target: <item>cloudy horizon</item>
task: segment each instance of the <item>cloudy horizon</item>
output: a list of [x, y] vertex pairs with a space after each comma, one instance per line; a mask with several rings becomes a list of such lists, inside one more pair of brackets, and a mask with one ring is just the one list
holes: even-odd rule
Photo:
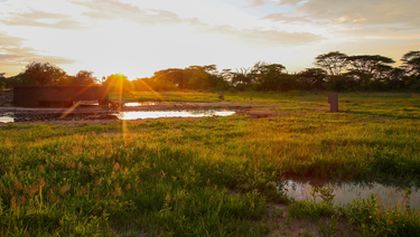
[[0, 0], [0, 73], [5, 72], [10, 76], [21, 72], [27, 64], [33, 61], [50, 62], [59, 66], [72, 75], [80, 70], [92, 71], [99, 77], [115, 73], [122, 73], [133, 79], [139, 77], [149, 76], [155, 71], [168, 68], [215, 64], [220, 68], [233, 68], [248, 67], [259, 61], [284, 64], [290, 72], [298, 71], [311, 66], [316, 55], [332, 51], [339, 51], [349, 54], [379, 54], [390, 57], [397, 61], [408, 51], [420, 49], [420, 16], [417, 12], [416, 0], [391, 1], [387, 0], [353, 1], [313, 0], [169, 0], [41, 0], [37, 1], [21, 0]]

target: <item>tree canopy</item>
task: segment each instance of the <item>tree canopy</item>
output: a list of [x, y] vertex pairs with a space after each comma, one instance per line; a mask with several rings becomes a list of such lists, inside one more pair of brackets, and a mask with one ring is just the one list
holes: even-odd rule
[[131, 91], [133, 88], [132, 82], [128, 80], [127, 76], [126, 76], [122, 74], [113, 74], [108, 76], [107, 76], [103, 84], [107, 89], [109, 91], [111, 91], [117, 93], [125, 93]]
[[315, 59], [315, 65], [325, 70], [330, 75], [336, 76], [337, 75], [341, 74], [346, 67], [347, 65], [347, 55], [337, 51], [333, 52], [331, 52], [317, 56]]
[[418, 77], [420, 76], [420, 51], [410, 51], [403, 56], [401, 60], [403, 64], [402, 67], [406, 72], [409, 76], [413, 76]]
[[26, 66], [26, 70], [20, 75], [20, 77], [22, 84], [33, 85], [56, 85], [63, 84], [62, 82], [66, 80], [67, 75], [65, 71], [58, 67], [49, 63], [44, 63], [34, 62]]
[[[317, 56], [314, 63], [315, 67], [306, 69], [296, 73], [288, 73], [284, 64], [259, 62], [249, 68], [229, 69], [223, 69], [219, 71], [215, 65], [195, 65], [184, 68], [171, 68], [157, 71], [149, 78], [139, 78], [130, 81], [124, 74], [112, 74], [105, 78], [102, 83], [110, 90], [117, 92], [127, 92], [133, 90], [161, 91], [168, 90], [251, 90], [274, 91], [299, 90], [409, 90], [420, 91], [420, 51], [411, 51], [402, 56], [400, 68], [394, 66], [395, 61], [388, 57], [380, 55], [347, 55], [338, 51], [334, 51]], [[34, 62], [28, 65], [22, 73], [13, 77], [5, 78], [4, 74], [0, 74], [0, 87], [10, 87], [17, 85], [88, 85], [101, 83], [93, 75], [93, 72], [84, 70], [80, 71], [75, 75], [67, 75], [65, 71], [58, 67], [51, 64]]]

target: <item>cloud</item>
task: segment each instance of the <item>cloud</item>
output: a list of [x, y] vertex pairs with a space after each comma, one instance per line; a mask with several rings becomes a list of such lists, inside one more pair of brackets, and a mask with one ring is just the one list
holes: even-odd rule
[[81, 28], [80, 23], [74, 20], [69, 16], [64, 14], [53, 13], [44, 11], [36, 10], [32, 10], [32, 11], [20, 13], [15, 13], [12, 17], [1, 20], [4, 23], [8, 25], [15, 25], [24, 26], [41, 27], [62, 29], [72, 29]]
[[158, 23], [162, 24], [166, 23], [177, 24], [184, 24], [207, 32], [216, 33], [227, 36], [232, 36], [243, 40], [254, 41], [278, 45], [281, 44], [285, 45], [295, 44], [299, 44], [318, 41], [322, 39], [320, 36], [304, 32], [289, 32], [272, 29], [267, 30], [255, 28], [249, 29], [241, 29], [228, 25], [213, 25], [203, 22], [196, 18], [182, 18], [175, 13], [170, 11], [151, 9], [142, 9], [136, 6], [117, 0], [92, 0], [88, 1], [72, 0], [73, 3], [86, 7], [89, 11], [84, 14], [92, 18], [108, 20], [106, 19], [121, 18], [131, 20], [140, 23]]
[[262, 19], [278, 22], [285, 23], [304, 23], [315, 22], [315, 20], [305, 16], [301, 16], [288, 14], [278, 13], [272, 13], [263, 17]]
[[[374, 39], [383, 41], [399, 39], [400, 40], [420, 40], [420, 15], [415, 7], [417, 0], [402, 0], [398, 1], [388, 0], [362, 0], [342, 1], [338, 2], [334, 0], [309, 0], [305, 1], [289, 0], [285, 1], [283, 0], [276, 3], [280, 7], [276, 12], [267, 14], [261, 19], [284, 25], [296, 27], [303, 26], [319, 29], [332, 40], [340, 38], [349, 41], [354, 41], [368, 39]], [[282, 12], [281, 7], [284, 4], [292, 5], [293, 11], [287, 12]]]
[[268, 43], [276, 45], [294, 45], [315, 42], [317, 42], [323, 39], [321, 36], [310, 33], [302, 32], [288, 32], [275, 30], [253, 29], [237, 29], [227, 25], [210, 28], [211, 31], [219, 32], [221, 34], [238, 38], [242, 40], [250, 40], [259, 42], [264, 43]]
[[309, 0], [248, 0], [251, 6], [255, 6], [257, 7], [268, 4], [283, 5], [288, 5], [303, 4], [307, 2]]
[[269, 1], [267, 0], [251, 0], [250, 2], [250, 6], [261, 6], [267, 3]]
[[418, 4], [418, 0], [402, 0], [398, 1], [390, 0], [369, 0], [371, 1], [359, 0], [347, 1], [338, 3], [332, 0], [318, 0], [316, 1], [312, 0], [301, 6], [300, 11], [304, 12], [314, 17], [321, 19], [329, 19], [329, 20], [341, 23], [351, 23], [374, 24], [402, 24], [414, 27], [420, 26], [420, 14], [415, 6]]
[[72, 0], [71, 2], [78, 5], [85, 7], [88, 11], [83, 14], [91, 18], [98, 19], [106, 20], [118, 18], [126, 19], [135, 21], [141, 23], [175, 23], [183, 21], [178, 15], [172, 12], [163, 10], [151, 9], [142, 9], [136, 6], [116, 0], [92, 0], [88, 1]]
[[289, 15], [300, 17], [303, 19], [326, 20], [332, 23], [351, 24], [397, 24], [414, 27], [420, 27], [420, 14], [415, 6], [418, 4], [418, 0], [402, 0], [398, 1], [390, 0], [370, 0], [368, 1], [362, 0], [342, 1], [338, 2], [335, 0], [309, 0], [305, 1], [293, 0], [285, 0], [281, 1], [277, 1], [279, 5], [292, 5], [296, 8], [291, 14], [271, 14], [265, 17], [274, 21], [278, 20], [282, 21]]
[[14, 74], [19, 72], [23, 67], [31, 62], [35, 61], [42, 62], [50, 62], [56, 64], [70, 64], [74, 62], [72, 60], [61, 57], [42, 55], [33, 49], [29, 47], [22, 47], [22, 39], [8, 35], [0, 32], [0, 72], [6, 71], [9, 74]]

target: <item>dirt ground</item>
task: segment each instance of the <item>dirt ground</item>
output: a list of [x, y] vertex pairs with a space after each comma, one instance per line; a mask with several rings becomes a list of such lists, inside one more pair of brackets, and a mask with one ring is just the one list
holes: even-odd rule
[[337, 236], [346, 237], [357, 236], [357, 234], [351, 227], [351, 226], [342, 219], [322, 218], [318, 220], [306, 219], [298, 219], [290, 217], [288, 214], [287, 206], [279, 204], [270, 204], [268, 208], [269, 210], [268, 214], [265, 218], [264, 222], [270, 227], [269, 233], [269, 237], [281, 236], [288, 237], [304, 237], [308, 236], [315, 237]]

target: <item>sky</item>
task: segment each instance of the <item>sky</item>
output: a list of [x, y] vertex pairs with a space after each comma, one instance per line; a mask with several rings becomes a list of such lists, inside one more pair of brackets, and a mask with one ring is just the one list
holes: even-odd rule
[[169, 68], [182, 68], [192, 65], [205, 65], [216, 64], [219, 69], [249, 67], [260, 61], [283, 64], [291, 73], [313, 66], [314, 59], [317, 55], [332, 51], [339, 51], [349, 54], [379, 54], [390, 57], [397, 61], [407, 52], [413, 50], [420, 50], [420, 15], [418, 11], [420, 4], [418, 0], [225, 0], [8, 0], [0, 0], [0, 73], [4, 72], [9, 76], [22, 72], [29, 62], [49, 62], [62, 68], [71, 75], [81, 70], [93, 71], [96, 76], [100, 77], [116, 73], [126, 74], [131, 79], [150, 76], [157, 70]]

